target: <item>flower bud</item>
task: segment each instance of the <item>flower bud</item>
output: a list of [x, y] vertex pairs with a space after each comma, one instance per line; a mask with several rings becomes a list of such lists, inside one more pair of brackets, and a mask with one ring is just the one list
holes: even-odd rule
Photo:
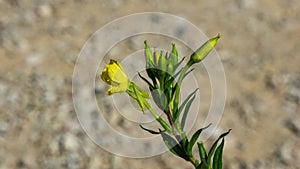
[[188, 66], [192, 66], [191, 65], [199, 62], [203, 60], [209, 53], [214, 47], [215, 46], [217, 42], [220, 37], [219, 33], [217, 36], [211, 39], [210, 39], [206, 42], [192, 54], [188, 63]]
[[178, 62], [178, 53], [174, 42], [172, 45], [172, 48], [170, 56], [172, 65], [176, 65]]
[[154, 63], [153, 58], [152, 52], [148, 44], [147, 45], [147, 41], [145, 39], [144, 44], [145, 44], [144, 53], [146, 60], [145, 58], [146, 62], [146, 67], [149, 68], [153, 68], [153, 61]]

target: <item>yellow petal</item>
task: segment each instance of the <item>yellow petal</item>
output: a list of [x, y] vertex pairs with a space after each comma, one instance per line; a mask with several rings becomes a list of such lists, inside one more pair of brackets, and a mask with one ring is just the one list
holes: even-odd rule
[[129, 84], [129, 80], [121, 64], [115, 60], [111, 59], [109, 64], [106, 64], [100, 76], [102, 80], [112, 87], [107, 91], [107, 95], [110, 95], [114, 93], [118, 93], [125, 92], [128, 88]]

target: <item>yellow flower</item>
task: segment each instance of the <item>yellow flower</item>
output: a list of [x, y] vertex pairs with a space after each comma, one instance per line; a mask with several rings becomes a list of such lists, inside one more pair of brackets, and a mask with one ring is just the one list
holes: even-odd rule
[[100, 76], [103, 81], [107, 83], [110, 87], [107, 92], [106, 94], [109, 95], [116, 93], [120, 93], [124, 92], [128, 89], [129, 85], [129, 81], [127, 76], [122, 66], [118, 61], [111, 59], [109, 64], [106, 64]]

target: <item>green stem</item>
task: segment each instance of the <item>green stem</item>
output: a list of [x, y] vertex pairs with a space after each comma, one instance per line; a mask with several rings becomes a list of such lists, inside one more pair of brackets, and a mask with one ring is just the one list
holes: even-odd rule
[[[174, 110], [172, 111], [176, 110], [174, 111], [178, 111], [179, 97], [181, 84], [183, 80], [184, 76], [185, 75], [187, 71], [190, 67], [192, 64], [190, 60], [184, 67], [181, 72], [177, 82], [175, 91], [174, 104]], [[178, 120], [176, 120], [177, 122], [178, 124]], [[180, 125], [175, 125], [178, 126]], [[180, 129], [181, 131], [181, 126]]]
[[145, 101], [145, 105], [150, 112], [156, 120], [160, 123], [162, 127], [168, 131], [171, 131], [171, 127], [156, 113], [154, 111], [147, 101]]

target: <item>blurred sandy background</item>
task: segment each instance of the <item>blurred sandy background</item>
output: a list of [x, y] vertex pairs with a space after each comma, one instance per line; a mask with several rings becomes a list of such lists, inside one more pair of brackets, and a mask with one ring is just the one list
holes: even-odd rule
[[[24, 1], [18, 0], [0, 0], [0, 169], [34, 169], [38, 168], [49, 169], [67, 168], [76, 169], [138, 169], [142, 168], [181, 169], [192, 169], [192, 166], [169, 153], [146, 159], [134, 159], [118, 157], [105, 151], [92, 142], [82, 130], [76, 117], [72, 101], [72, 75], [75, 62], [82, 46], [92, 33], [107, 23], [119, 17], [138, 12], [154, 11], [169, 13], [183, 17], [190, 21], [203, 30], [209, 38], [218, 33], [222, 34], [222, 38], [218, 44], [217, 49], [223, 62], [227, 79], [227, 98], [225, 110], [218, 132], [233, 128], [232, 133], [227, 137], [224, 155], [224, 168], [231, 169], [274, 169], [300, 169], [300, 55], [300, 0], [264, 0], [184, 1], [165, 1], [111, 0], [92, 1], [94, 0], [53, 1], [41, 0]], [[103, 96], [105, 87], [99, 87], [98, 95]]]

